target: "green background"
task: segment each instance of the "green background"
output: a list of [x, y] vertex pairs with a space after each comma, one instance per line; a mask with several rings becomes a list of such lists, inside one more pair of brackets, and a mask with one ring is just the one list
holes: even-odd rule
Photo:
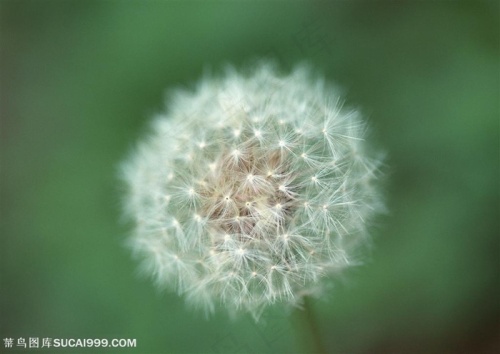
[[[373, 229], [374, 247], [365, 264], [338, 280], [336, 288], [313, 304], [324, 345], [333, 353], [496, 353], [500, 351], [499, 334], [499, 78], [499, 1], [421, 1], [253, 2], [81, 1], [0, 1], [0, 83], [1, 87], [0, 174], [1, 338], [136, 338], [138, 348], [108, 350], [115, 353], [300, 353], [300, 319], [272, 308], [256, 326], [246, 315], [233, 321], [221, 313], [208, 320], [188, 307], [174, 294], [156, 289], [150, 280], [137, 276], [137, 265], [123, 245], [129, 227], [121, 222], [121, 190], [116, 176], [119, 164], [142, 135], [150, 117], [163, 108], [166, 88], [189, 87], [207, 71], [218, 72], [227, 62], [242, 67], [261, 57], [275, 58], [284, 71], [305, 60], [345, 90], [348, 104], [361, 107], [373, 127], [373, 139], [388, 152], [388, 171], [385, 187], [389, 213], [378, 219]], [[102, 353], [103, 349], [52, 349], [52, 353]], [[17, 352], [21, 349], [5, 349], [2, 340], [0, 352]]]

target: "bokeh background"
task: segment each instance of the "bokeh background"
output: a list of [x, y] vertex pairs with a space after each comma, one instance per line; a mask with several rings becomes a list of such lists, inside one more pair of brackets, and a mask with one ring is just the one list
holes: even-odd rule
[[[136, 338], [136, 349], [113, 349], [108, 352], [153, 353], [298, 353], [305, 350], [300, 343], [300, 320], [277, 309], [269, 310], [259, 324], [244, 316], [233, 321], [220, 313], [208, 320], [188, 307], [174, 294], [156, 289], [150, 280], [137, 276], [136, 264], [123, 244], [129, 227], [120, 222], [121, 209], [117, 167], [143, 133], [151, 116], [163, 108], [166, 88], [191, 87], [205, 72], [218, 72], [227, 62], [243, 67], [257, 58], [274, 58], [286, 72], [297, 62], [306, 61], [345, 90], [348, 105], [361, 107], [373, 127], [372, 139], [388, 152], [388, 174], [385, 188], [389, 213], [378, 219], [373, 229], [374, 247], [365, 264], [338, 281], [334, 290], [313, 303], [322, 340], [330, 353], [496, 353], [500, 352], [499, 241], [499, 39], [499, 1], [335, 1], [331, 2], [271, 1], [267, 2], [233, 1], [0, 1], [0, 9], [0, 178], [0, 334], [1, 338]], [[104, 349], [35, 349], [5, 348], [2, 340], [0, 352], [103, 353]]]

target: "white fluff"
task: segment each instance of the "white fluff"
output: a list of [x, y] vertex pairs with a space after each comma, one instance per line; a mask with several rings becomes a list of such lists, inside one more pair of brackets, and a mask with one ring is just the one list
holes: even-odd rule
[[220, 303], [231, 311], [242, 309], [248, 311], [257, 318], [266, 305], [278, 302], [297, 304], [303, 295], [319, 291], [330, 274], [354, 263], [353, 252], [366, 240], [366, 221], [382, 207], [375, 183], [381, 158], [368, 152], [364, 140], [365, 125], [356, 110], [344, 111], [337, 92], [322, 81], [312, 78], [310, 70], [300, 66], [287, 76], [281, 76], [273, 66], [263, 63], [246, 76], [231, 69], [220, 79], [203, 79], [194, 92], [179, 91], [168, 102], [168, 112], [154, 120], [151, 132], [123, 165], [123, 178], [127, 184], [126, 213], [133, 219], [135, 227], [130, 243], [158, 284], [174, 288], [191, 302], [212, 312], [215, 304]]

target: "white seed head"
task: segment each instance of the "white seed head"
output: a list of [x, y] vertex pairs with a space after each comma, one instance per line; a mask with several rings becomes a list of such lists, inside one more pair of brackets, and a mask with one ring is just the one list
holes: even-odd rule
[[230, 69], [221, 79], [203, 79], [194, 92], [178, 92], [170, 99], [168, 112], [154, 120], [151, 133], [123, 165], [123, 177], [128, 188], [126, 199], [126, 214], [133, 219], [135, 227], [130, 243], [158, 284], [173, 288], [193, 303], [211, 312], [218, 303], [232, 311], [247, 310], [257, 319], [266, 306], [278, 302], [296, 305], [304, 295], [322, 291], [331, 274], [360, 261], [355, 255], [360, 246], [367, 242], [366, 222], [382, 207], [376, 186], [380, 157], [368, 153], [363, 136], [365, 126], [357, 112], [343, 109], [336, 91], [321, 81], [312, 79], [309, 69], [298, 67], [287, 76], [279, 75], [273, 65], [261, 64], [247, 76]]

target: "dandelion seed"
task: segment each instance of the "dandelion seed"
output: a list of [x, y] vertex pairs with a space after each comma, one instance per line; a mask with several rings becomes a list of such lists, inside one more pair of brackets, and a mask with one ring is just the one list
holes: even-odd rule
[[299, 67], [287, 75], [278, 75], [273, 65], [261, 64], [247, 77], [231, 69], [220, 79], [205, 79], [194, 93], [180, 92], [169, 101], [169, 113], [155, 120], [150, 136], [141, 142], [137, 150], [123, 165], [123, 178], [128, 188], [125, 211], [136, 223], [130, 242], [157, 283], [175, 290], [193, 304], [212, 312], [218, 303], [231, 312], [249, 311], [256, 319], [266, 307], [277, 302], [293, 305], [301, 302], [303, 294], [321, 293], [333, 274], [356, 262], [357, 248], [366, 242], [366, 225], [382, 206], [375, 182], [379, 176], [380, 157], [370, 154], [363, 135], [365, 125], [356, 111], [344, 111], [338, 103], [342, 101], [335, 90], [315, 81], [308, 69]]

